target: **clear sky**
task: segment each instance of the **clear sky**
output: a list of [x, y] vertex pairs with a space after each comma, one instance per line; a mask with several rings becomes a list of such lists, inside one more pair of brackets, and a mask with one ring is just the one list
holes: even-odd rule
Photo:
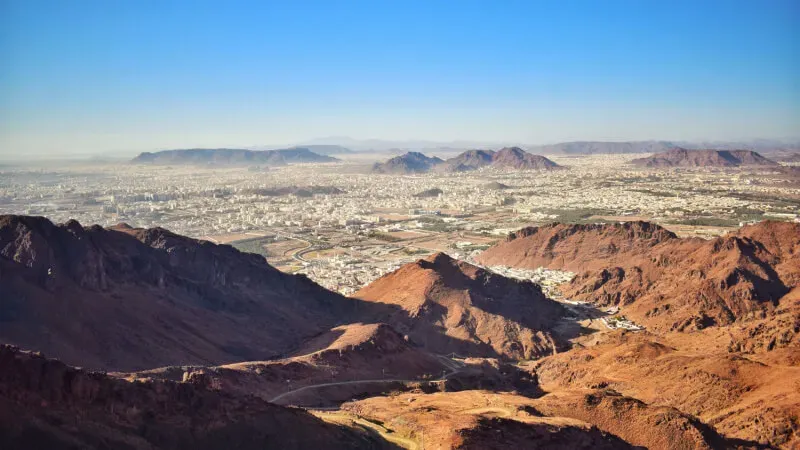
[[800, 133], [800, 0], [691, 0], [432, 1], [390, 0], [351, 1], [103, 0], [0, 0], [0, 155], [118, 152], [188, 147], [238, 146], [291, 143], [329, 135], [390, 139], [513, 141], [534, 144], [571, 140], [702, 139], [796, 138]]

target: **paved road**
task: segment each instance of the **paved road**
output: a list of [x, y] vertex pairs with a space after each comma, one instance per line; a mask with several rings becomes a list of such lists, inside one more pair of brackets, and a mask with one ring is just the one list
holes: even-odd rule
[[283, 393], [272, 398], [268, 402], [274, 402], [298, 392], [323, 387], [345, 385], [383, 383], [407, 383], [426, 382], [433, 383], [445, 381], [449, 377], [461, 371], [460, 363], [452, 360], [444, 356], [436, 355], [442, 360], [443, 364], [451, 370], [441, 378], [434, 380], [406, 379], [370, 379], [323, 383], [306, 386]]

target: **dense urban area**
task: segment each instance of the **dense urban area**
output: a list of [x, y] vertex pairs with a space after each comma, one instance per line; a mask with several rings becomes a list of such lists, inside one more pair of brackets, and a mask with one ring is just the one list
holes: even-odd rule
[[152, 166], [126, 163], [67, 165], [63, 169], [8, 167], [0, 173], [0, 213], [42, 215], [60, 223], [74, 218], [84, 225], [97, 224], [106, 226], [125, 223], [135, 227], [162, 227], [174, 232], [219, 243], [231, 244], [241, 250], [261, 254], [283, 271], [304, 273], [325, 287], [347, 294], [402, 265], [438, 250], [464, 260], [524, 226], [560, 221], [585, 223], [638, 220], [654, 221], [681, 235], [716, 236], [740, 225], [765, 219], [797, 220], [800, 203], [800, 187], [776, 170], [735, 168], [649, 169], [630, 166], [631, 155], [596, 155], [551, 158], [569, 170], [539, 171], [505, 171], [488, 168], [470, 172], [391, 175], [370, 173], [362, 159], [322, 164], [301, 164], [278, 167], [240, 167]]

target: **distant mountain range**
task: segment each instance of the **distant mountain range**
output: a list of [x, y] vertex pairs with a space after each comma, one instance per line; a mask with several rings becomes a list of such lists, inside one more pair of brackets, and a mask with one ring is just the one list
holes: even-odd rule
[[475, 170], [484, 167], [490, 167], [518, 170], [549, 170], [561, 168], [558, 164], [542, 156], [528, 153], [518, 147], [507, 147], [498, 151], [486, 150], [469, 150], [446, 160], [436, 157], [430, 157], [418, 152], [410, 152], [390, 159], [384, 163], [376, 163], [371, 170], [375, 173], [391, 173], [395, 174], [422, 173], [434, 170], [440, 172], [463, 172]]
[[629, 141], [572, 141], [542, 145], [527, 145], [521, 142], [505, 141], [471, 141], [463, 140], [444, 142], [421, 140], [403, 140], [399, 141], [375, 139], [356, 139], [348, 137], [330, 137], [310, 140], [299, 145], [321, 154], [335, 154], [318, 152], [314, 146], [338, 146], [356, 152], [392, 152], [400, 154], [410, 151], [437, 151], [441, 152], [483, 148], [520, 147], [532, 153], [550, 155], [626, 154], [645, 153], [655, 153], [665, 151], [671, 148], [735, 150], [751, 150], [763, 153], [800, 151], [800, 141], [786, 141], [770, 139], [759, 139], [744, 141], [679, 141], [657, 140]]
[[585, 141], [567, 142], [549, 145], [531, 147], [530, 150], [538, 153], [547, 154], [570, 155], [611, 154], [652, 153], [665, 151], [675, 147], [674, 143], [663, 141], [641, 141], [619, 142]]
[[316, 153], [307, 148], [297, 148], [270, 150], [254, 150], [223, 148], [213, 149], [190, 149], [168, 150], [156, 152], [144, 152], [134, 158], [131, 162], [135, 164], [176, 165], [243, 165], [258, 164], [272, 166], [280, 166], [296, 163], [321, 163], [338, 161], [338, 159], [331, 156]]
[[766, 158], [756, 152], [745, 150], [689, 150], [681, 148], [675, 148], [664, 152], [654, 154], [649, 157], [636, 159], [630, 162], [638, 166], [655, 168], [672, 167], [716, 167], [761, 166], [777, 166], [776, 162]]

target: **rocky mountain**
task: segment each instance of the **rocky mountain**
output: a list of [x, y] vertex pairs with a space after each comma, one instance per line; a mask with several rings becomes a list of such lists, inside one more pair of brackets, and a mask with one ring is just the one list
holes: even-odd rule
[[507, 147], [498, 151], [486, 150], [469, 150], [445, 161], [435, 157], [429, 158], [421, 153], [410, 152], [398, 157], [393, 158], [382, 164], [376, 163], [373, 168], [373, 172], [380, 173], [422, 173], [430, 171], [445, 172], [463, 172], [476, 170], [485, 167], [490, 167], [509, 170], [550, 170], [563, 168], [545, 157], [528, 153], [518, 147]]
[[44, 351], [68, 363], [97, 369], [134, 370], [177, 364], [217, 364], [247, 360], [263, 360], [281, 353], [305, 339], [353, 318], [358, 302], [327, 291], [304, 277], [285, 274], [268, 265], [260, 255], [241, 253], [232, 247], [183, 237], [162, 229], [136, 229], [123, 225], [105, 229], [98, 226], [84, 227], [74, 220], [57, 226], [43, 217], [0, 216], [0, 342]]
[[280, 407], [253, 396], [234, 396], [222, 390], [210, 388], [202, 377], [195, 377], [185, 383], [161, 380], [132, 383], [100, 373], [71, 368], [56, 360], [47, 359], [40, 354], [24, 352], [10, 346], [0, 345], [0, 447], [7, 449], [110, 449], [115, 448], [138, 449], [209, 449], [228, 448], [251, 449], [275, 448], [288, 449], [329, 448], [345, 449], [358, 448], [398, 448], [386, 441], [361, 429], [329, 424], [300, 409]]
[[546, 298], [537, 285], [503, 277], [464, 262], [455, 260], [443, 253], [437, 253], [425, 259], [406, 265], [359, 290], [354, 297], [367, 301], [400, 307], [403, 312], [395, 314], [386, 320], [418, 345], [435, 353], [455, 352], [462, 355], [509, 358], [531, 358], [555, 352], [565, 344], [550, 332], [564, 312], [563, 306]]
[[775, 162], [764, 157], [758, 153], [747, 150], [689, 150], [681, 148], [676, 148], [647, 157], [632, 160], [631, 164], [643, 167], [657, 168], [678, 167], [728, 167], [751, 166], [777, 166]]
[[489, 166], [494, 162], [495, 152], [491, 150], [469, 150], [447, 160], [439, 167], [436, 169], [446, 172], [463, 172], [475, 170], [484, 167]]
[[493, 156], [492, 167], [517, 170], [550, 170], [562, 167], [541, 155], [536, 155], [528, 153], [518, 147], [506, 147], [496, 152]]
[[481, 253], [476, 259], [480, 263], [487, 266], [507, 266], [531, 269], [546, 267], [577, 272], [592, 269], [600, 269], [615, 265], [634, 257], [649, 253], [655, 246], [678, 239], [676, 235], [657, 225], [646, 222], [625, 222], [612, 224], [567, 224], [555, 223], [543, 226], [524, 228], [509, 234], [505, 241]]
[[621, 306], [628, 315], [649, 326], [667, 330], [701, 329], [712, 325], [723, 325], [774, 312], [782, 297], [800, 284], [800, 224], [767, 221], [712, 240], [682, 239], [656, 225], [643, 222], [593, 225], [556, 225], [528, 228], [512, 234], [506, 241], [486, 251], [476, 259], [483, 264], [530, 268], [542, 266], [579, 272], [570, 284], [562, 289], [568, 297], [606, 306]]
[[484, 150], [473, 150], [465, 152], [453, 158], [446, 160], [438, 169], [443, 171], [452, 172], [459, 172], [475, 170], [484, 167], [490, 167], [511, 170], [550, 170], [562, 168], [562, 167], [545, 157], [528, 153], [518, 147], [507, 147], [498, 151]]
[[130, 162], [136, 164], [167, 165], [254, 165], [280, 166], [297, 163], [319, 163], [334, 162], [339, 160], [331, 156], [317, 154], [307, 148], [296, 148], [258, 151], [253, 150], [221, 148], [215, 149], [191, 149], [167, 150], [156, 152], [143, 152]]
[[372, 169], [372, 173], [401, 174], [424, 173], [429, 171], [433, 167], [443, 162], [443, 160], [437, 157], [430, 157], [418, 152], [409, 152], [402, 155], [390, 159], [384, 163], [375, 163]]

